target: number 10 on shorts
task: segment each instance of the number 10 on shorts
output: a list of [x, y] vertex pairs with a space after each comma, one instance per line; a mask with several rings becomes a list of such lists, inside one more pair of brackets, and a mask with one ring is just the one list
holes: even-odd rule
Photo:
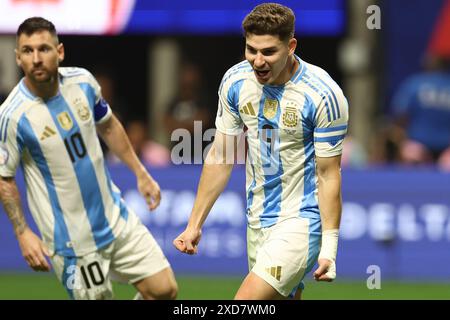
[[[80, 266], [74, 265], [70, 265], [65, 272], [69, 274], [66, 285], [69, 289], [74, 290], [72, 289], [78, 290], [84, 288], [90, 289], [94, 286], [102, 285], [105, 281], [105, 277], [97, 260], [85, 266], [85, 265]], [[82, 285], [84, 282], [84, 286]]]

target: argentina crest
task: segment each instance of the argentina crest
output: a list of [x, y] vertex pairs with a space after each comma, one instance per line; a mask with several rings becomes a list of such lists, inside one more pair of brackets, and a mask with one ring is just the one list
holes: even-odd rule
[[278, 107], [278, 101], [273, 99], [266, 98], [264, 105], [263, 111], [263, 115], [268, 119], [272, 119], [276, 116]]
[[90, 119], [91, 114], [89, 109], [87, 105], [80, 99], [76, 99], [73, 103], [74, 103], [75, 108], [79, 117], [82, 121], [86, 121]]
[[64, 130], [69, 131], [73, 126], [73, 122], [69, 114], [65, 111], [57, 115], [57, 118], [60, 125]]
[[297, 108], [291, 105], [287, 105], [282, 115], [282, 121], [283, 125], [289, 128], [292, 128], [297, 127], [298, 123], [298, 119]]

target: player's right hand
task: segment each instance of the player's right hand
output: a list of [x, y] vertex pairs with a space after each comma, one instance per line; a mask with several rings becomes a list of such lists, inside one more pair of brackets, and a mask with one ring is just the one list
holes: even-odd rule
[[200, 242], [201, 236], [201, 230], [197, 229], [186, 228], [185, 231], [180, 234], [173, 242], [174, 246], [180, 251], [191, 255], [196, 254], [198, 251], [198, 243]]
[[29, 266], [35, 271], [50, 271], [50, 265], [45, 257], [50, 255], [47, 249], [44, 244], [39, 237], [28, 228], [26, 228], [23, 233], [17, 236], [22, 253]]

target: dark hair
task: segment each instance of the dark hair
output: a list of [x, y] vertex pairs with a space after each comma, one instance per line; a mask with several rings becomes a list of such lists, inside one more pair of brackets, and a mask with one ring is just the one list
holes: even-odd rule
[[244, 35], [246, 38], [248, 34], [263, 35], [267, 34], [272, 35], [279, 35], [280, 40], [284, 41], [294, 37], [295, 25], [295, 15], [291, 9], [283, 5], [276, 3], [264, 3], [255, 7], [244, 19], [242, 25], [244, 31]]
[[29, 36], [36, 32], [41, 31], [47, 31], [55, 37], [57, 38], [57, 34], [56, 29], [53, 23], [41, 17], [31, 17], [22, 22], [19, 27], [17, 31], [17, 38], [19, 38], [21, 34], [25, 34]]

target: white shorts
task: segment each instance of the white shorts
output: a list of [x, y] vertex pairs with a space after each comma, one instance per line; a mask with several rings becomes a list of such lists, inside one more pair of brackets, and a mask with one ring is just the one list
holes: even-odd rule
[[55, 272], [72, 299], [113, 299], [111, 280], [132, 284], [157, 273], [170, 266], [161, 249], [149, 231], [141, 222], [137, 216], [130, 214], [125, 228], [113, 242], [104, 248], [81, 257], [67, 257], [55, 255], [51, 258], [52, 264]]
[[268, 283], [283, 296], [293, 296], [299, 287], [303, 289], [302, 281], [306, 273], [310, 271], [316, 262], [319, 254], [321, 237], [321, 223], [320, 219], [307, 218], [297, 217], [284, 220], [270, 227], [258, 229], [247, 228], [247, 243], [249, 270], [253, 272]]

